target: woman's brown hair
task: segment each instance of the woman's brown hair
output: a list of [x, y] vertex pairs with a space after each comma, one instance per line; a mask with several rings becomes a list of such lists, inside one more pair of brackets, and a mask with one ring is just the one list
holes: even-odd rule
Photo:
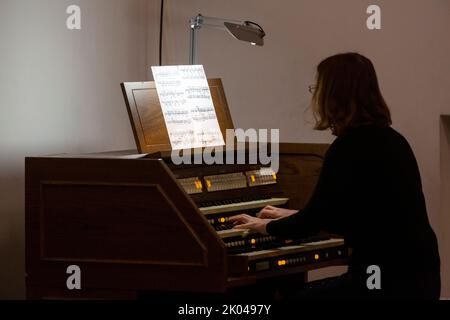
[[313, 98], [313, 111], [316, 121], [315, 129], [320, 130], [325, 130], [330, 128], [334, 134], [339, 136], [349, 128], [353, 128], [365, 125], [375, 125], [381, 127], [387, 127], [392, 123], [389, 109], [380, 91], [375, 69], [371, 61], [367, 58], [357, 53], [345, 53], [332, 56], [322, 61], [317, 68], [317, 82]]

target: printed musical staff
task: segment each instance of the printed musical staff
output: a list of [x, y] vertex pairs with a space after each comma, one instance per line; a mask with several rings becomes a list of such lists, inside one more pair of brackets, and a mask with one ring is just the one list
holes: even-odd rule
[[176, 150], [193, 148], [221, 146], [225, 144], [220, 128], [203, 66], [174, 66], [152, 67], [152, 70], [158, 93], [172, 148]]

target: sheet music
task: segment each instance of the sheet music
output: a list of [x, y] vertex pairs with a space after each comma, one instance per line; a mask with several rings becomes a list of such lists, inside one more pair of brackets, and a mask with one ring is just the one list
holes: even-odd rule
[[221, 146], [225, 144], [216, 114], [204, 69], [202, 65], [172, 66], [152, 67], [153, 74], [172, 148], [175, 150], [195, 148]]

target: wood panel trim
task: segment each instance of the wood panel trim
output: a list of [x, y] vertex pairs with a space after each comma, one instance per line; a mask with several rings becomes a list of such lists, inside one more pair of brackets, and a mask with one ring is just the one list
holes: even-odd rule
[[[40, 260], [48, 262], [65, 262], [67, 261], [85, 263], [99, 263], [136, 264], [140, 265], [175, 266], [208, 267], [208, 260], [207, 255], [208, 251], [206, 246], [199, 238], [178, 209], [172, 203], [164, 190], [157, 184], [133, 183], [112, 183], [100, 182], [56, 181], [41, 181], [40, 184], [40, 217], [39, 221], [40, 227], [40, 245], [39, 249], [40, 253]], [[158, 190], [183, 224], [201, 249], [203, 254], [202, 261], [201, 263], [187, 263], [158, 260], [134, 260], [104, 259], [84, 259], [65, 257], [66, 258], [46, 257], [44, 251], [45, 246], [44, 235], [45, 225], [44, 212], [43, 203], [44, 205], [43, 192], [44, 185], [56, 185], [63, 186], [68, 185], [83, 186], [104, 186], [137, 187], [152, 187]]]

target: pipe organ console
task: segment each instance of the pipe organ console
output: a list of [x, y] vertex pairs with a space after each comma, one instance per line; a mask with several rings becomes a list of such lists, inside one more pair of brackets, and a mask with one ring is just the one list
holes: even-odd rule
[[[303, 277], [310, 270], [328, 266], [346, 264], [348, 250], [340, 237], [323, 234], [307, 239], [286, 239], [234, 229], [228, 218], [243, 213], [254, 215], [267, 205], [301, 209], [309, 198], [317, 180], [327, 145], [315, 144], [280, 144], [280, 168], [277, 173], [259, 164], [174, 165], [168, 155], [170, 148], [167, 135], [156, 129], [164, 126], [154, 84], [149, 82], [122, 84], [138, 150], [82, 155], [63, 155], [26, 158], [26, 281], [28, 297], [42, 299], [65, 298], [137, 298], [146, 292], [223, 293], [249, 287], [269, 281], [273, 283], [291, 277]], [[210, 87], [221, 129], [233, 128], [220, 80], [210, 80]], [[68, 290], [67, 285], [67, 268], [73, 265], [80, 266], [82, 290]]]
[[[235, 266], [229, 270], [236, 275], [286, 269], [292, 266], [300, 266], [346, 257], [342, 239], [332, 238], [328, 235], [320, 235], [306, 239], [283, 239], [272, 236], [249, 232], [245, 230], [235, 230], [233, 224], [229, 222], [229, 217], [243, 213], [255, 216], [261, 209], [267, 206], [288, 207], [289, 201], [278, 182], [278, 175], [268, 167], [258, 166], [231, 166], [225, 165], [212, 167], [215, 174], [211, 175], [208, 168], [203, 167], [184, 169], [167, 163], [180, 185], [195, 203], [201, 213], [215, 230], [227, 249], [227, 253], [233, 255], [233, 261], [243, 260], [247, 262], [239, 264], [240, 268]], [[297, 155], [301, 158], [301, 152]], [[281, 175], [285, 174], [282, 169]]]

